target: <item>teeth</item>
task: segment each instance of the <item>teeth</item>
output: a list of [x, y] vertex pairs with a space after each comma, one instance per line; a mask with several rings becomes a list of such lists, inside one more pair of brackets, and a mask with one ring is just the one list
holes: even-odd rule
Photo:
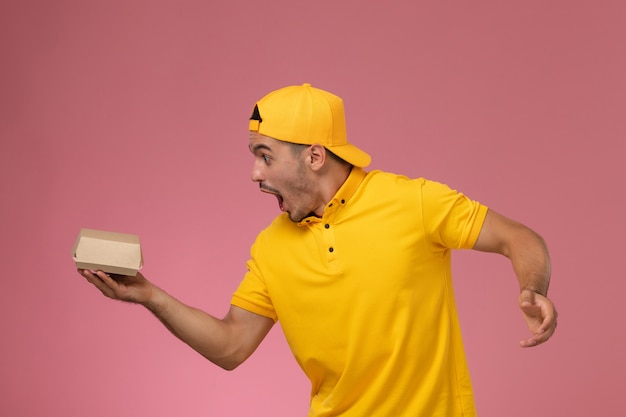
[[260, 188], [260, 191], [269, 194], [276, 196], [278, 202], [279, 208], [281, 211], [285, 211], [284, 208], [284, 202], [283, 198], [278, 192], [264, 188]]
[[283, 198], [279, 195], [277, 194], [276, 196], [278, 201], [279, 207], [281, 211], [284, 211], [283, 200]]

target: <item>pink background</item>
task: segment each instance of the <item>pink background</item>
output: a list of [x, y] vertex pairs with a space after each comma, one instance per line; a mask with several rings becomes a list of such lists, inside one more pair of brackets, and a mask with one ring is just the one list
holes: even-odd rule
[[454, 265], [457, 296], [480, 416], [626, 416], [623, 397], [626, 337], [624, 329], [625, 173], [626, 111], [626, 3], [622, 1], [388, 1], [219, 1], [3, 1], [0, 5], [0, 206], [1, 272], [0, 414], [4, 416], [306, 416], [309, 388], [276, 326], [254, 356], [232, 374], [214, 367], [174, 338], [144, 309], [108, 300], [76, 274], [70, 252], [79, 228], [86, 227], [140, 234], [146, 260], [145, 275], [183, 301], [222, 316], [244, 271], [249, 247], [258, 231], [278, 213], [274, 198], [261, 194], [250, 180], [251, 158], [247, 149], [247, 121], [254, 101], [275, 88], [308, 82], [341, 95], [346, 102], [349, 137], [373, 155], [373, 168], [439, 180], [538, 230], [549, 244], [553, 261], [552, 297], [561, 312], [558, 333], [548, 345], [525, 351], [517, 343], [528, 334], [517, 310], [517, 286], [506, 259], [474, 252], [458, 252]]

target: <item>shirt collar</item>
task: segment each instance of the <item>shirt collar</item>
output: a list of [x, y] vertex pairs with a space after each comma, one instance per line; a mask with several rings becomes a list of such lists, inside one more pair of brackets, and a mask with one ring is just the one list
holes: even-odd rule
[[334, 197], [326, 204], [324, 214], [321, 220], [320, 218], [313, 216], [307, 217], [297, 224], [300, 225], [308, 225], [322, 221], [322, 219], [333, 213], [340, 207], [348, 203], [351, 198], [359, 187], [366, 175], [366, 172], [361, 168], [357, 167], [353, 167], [348, 177], [336, 193]]

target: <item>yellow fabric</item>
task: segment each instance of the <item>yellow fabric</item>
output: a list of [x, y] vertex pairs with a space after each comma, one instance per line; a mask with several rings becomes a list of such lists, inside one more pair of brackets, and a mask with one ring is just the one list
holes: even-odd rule
[[450, 260], [450, 248], [471, 248], [476, 241], [487, 211], [486, 207], [439, 183], [376, 171], [367, 174], [355, 167], [349, 178], [326, 208], [323, 218], [309, 217], [297, 225], [282, 214], [258, 236], [252, 248], [246, 276], [233, 296], [232, 304], [279, 321], [297, 361], [312, 382], [310, 417], [417, 416], [430, 417], [475, 416], [472, 388], [464, 354], [452, 287]]
[[308, 82], [299, 86], [289, 86], [271, 92], [262, 98], [256, 103], [249, 125], [249, 130], [282, 141], [301, 144], [320, 144], [344, 160], [355, 166], [362, 167], [369, 165], [371, 158], [367, 153], [347, 141], [345, 114], [343, 100], [339, 97], [329, 92], [313, 87]]

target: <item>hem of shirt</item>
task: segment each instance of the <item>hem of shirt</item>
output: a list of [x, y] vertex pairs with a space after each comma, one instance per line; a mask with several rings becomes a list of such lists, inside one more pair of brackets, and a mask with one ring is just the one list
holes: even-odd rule
[[483, 226], [488, 211], [488, 207], [479, 203], [476, 213], [475, 217], [476, 217], [472, 227], [469, 234], [468, 238], [469, 247], [473, 248], [477, 241]]
[[271, 319], [275, 322], [279, 321], [276, 315], [273, 311], [261, 307], [235, 294], [231, 300], [231, 305], [233, 305], [253, 313], [267, 317]]

